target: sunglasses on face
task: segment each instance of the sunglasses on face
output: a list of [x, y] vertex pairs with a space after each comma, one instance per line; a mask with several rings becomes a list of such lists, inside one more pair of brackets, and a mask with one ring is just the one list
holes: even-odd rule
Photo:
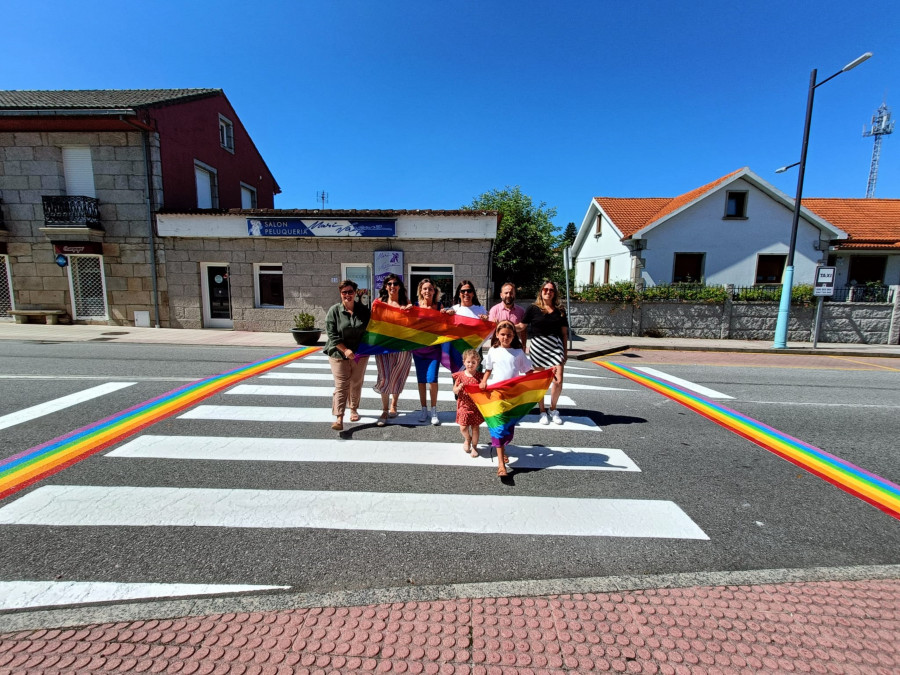
[[344, 290], [340, 291], [340, 294], [343, 295], [354, 295], [355, 291], [354, 292], [351, 288], [350, 290]]
[[470, 294], [474, 292], [473, 289], [460, 289], [460, 294]]
[[543, 291], [541, 292], [548, 293], [552, 293], [556, 291], [552, 288], [545, 288], [541, 290]]
[[386, 283], [386, 286], [400, 286], [400, 284], [401, 283], [392, 281]]

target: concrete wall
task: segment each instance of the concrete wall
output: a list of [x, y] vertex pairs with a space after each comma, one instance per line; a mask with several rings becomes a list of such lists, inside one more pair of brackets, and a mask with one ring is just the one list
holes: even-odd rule
[[[630, 336], [682, 337], [716, 339], [773, 340], [779, 303], [728, 302], [724, 303], [688, 303], [664, 301], [659, 302], [644, 302], [639, 305], [616, 305], [612, 303], [576, 303], [571, 306], [570, 323], [576, 333]], [[836, 343], [897, 344], [900, 339], [900, 302], [897, 298], [898, 287], [894, 287], [895, 299], [894, 303], [824, 303], [819, 342]], [[816, 304], [808, 306], [792, 305], [788, 329], [788, 341], [812, 342], [815, 326]]]

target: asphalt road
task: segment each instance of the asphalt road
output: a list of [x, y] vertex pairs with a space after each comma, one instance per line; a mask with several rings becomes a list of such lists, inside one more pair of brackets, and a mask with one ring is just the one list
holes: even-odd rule
[[[327, 444], [339, 438], [329, 427], [331, 378], [325, 362], [309, 357], [269, 374], [308, 375], [307, 379], [254, 378], [238, 385], [295, 387], [301, 396], [233, 388], [201, 402], [198, 416], [175, 416], [140, 431], [132, 438], [179, 437], [170, 457], [114, 456], [122, 442], [0, 501], [0, 582], [30, 580], [279, 585], [315, 591], [492, 581], [900, 563], [900, 522], [674, 402], [590, 363], [569, 362], [565, 392], [575, 404], [560, 406], [566, 425], [550, 428], [527, 424], [517, 430], [514, 453], [549, 468], [517, 469], [509, 481], [500, 482], [486, 455], [483, 464], [465, 462], [449, 401], [442, 426], [418, 425], [403, 417], [384, 429], [365, 422], [342, 433], [340, 447]], [[732, 397], [725, 405], [900, 484], [900, 364], [895, 360], [643, 351], [605, 357], [628, 366], [650, 367]], [[274, 349], [96, 344], [42, 344], [4, 342], [0, 361], [0, 457], [8, 457], [186, 384], [280, 352]], [[42, 488], [111, 488], [85, 510], [89, 516], [129, 513], [133, 502], [148, 500], [147, 517], [166, 519], [176, 506], [206, 519], [204, 526], [68, 524], [29, 502]], [[322, 510], [326, 519], [345, 507], [318, 503], [350, 492], [372, 497], [370, 526], [347, 529], [317, 525], [263, 524], [246, 513], [271, 499], [270, 513], [298, 493], [315, 498], [300, 510]], [[109, 383], [134, 384], [2, 429], [3, 420], [30, 407]], [[177, 454], [202, 445], [215, 449], [232, 442], [242, 446], [239, 458], [185, 458]], [[261, 408], [289, 415], [320, 413], [322, 421], [253, 421], [245, 418]], [[409, 514], [408, 532], [378, 521], [383, 505]], [[265, 439], [285, 439], [289, 453], [332, 453], [314, 460], [268, 453], [274, 445]], [[421, 531], [415, 523], [441, 521], [454, 520], [441, 531]], [[237, 514], [218, 522], [224, 501], [238, 503]], [[587, 528], [592, 535], [564, 534], [569, 526]], [[639, 512], [645, 505], [664, 505], [668, 511]], [[379, 408], [376, 398], [363, 399], [362, 409]], [[678, 536], [659, 534], [672, 521]], [[29, 524], [37, 512], [49, 522]], [[526, 516], [535, 503], [542, 517]], [[421, 501], [404, 502], [410, 495], [426, 495]], [[502, 532], [521, 525], [521, 533]]]

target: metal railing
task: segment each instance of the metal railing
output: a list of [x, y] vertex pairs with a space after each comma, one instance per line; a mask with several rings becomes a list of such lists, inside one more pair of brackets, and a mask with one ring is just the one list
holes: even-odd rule
[[42, 196], [45, 225], [69, 225], [84, 226], [100, 224], [99, 201], [95, 198], [84, 196]]
[[[590, 302], [631, 302], [641, 300], [650, 301], [659, 300], [683, 302], [710, 302], [723, 301], [729, 298], [733, 301], [752, 302], [780, 302], [782, 285], [762, 284], [750, 286], [708, 286], [701, 284], [678, 283], [644, 286], [623, 282], [613, 284], [581, 285], [574, 292], [582, 300]], [[833, 296], [825, 296], [825, 301], [844, 302], [889, 303], [894, 301], [894, 292], [892, 287], [876, 284], [835, 287]], [[811, 286], [807, 284], [793, 287], [792, 303], [810, 303], [816, 300]]]

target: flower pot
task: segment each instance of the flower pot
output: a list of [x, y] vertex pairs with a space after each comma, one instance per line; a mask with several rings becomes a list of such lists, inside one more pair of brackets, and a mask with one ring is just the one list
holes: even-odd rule
[[298, 345], [309, 346], [315, 345], [318, 341], [321, 335], [322, 331], [321, 329], [310, 329], [306, 330], [296, 329], [291, 329], [291, 331], [295, 340]]

